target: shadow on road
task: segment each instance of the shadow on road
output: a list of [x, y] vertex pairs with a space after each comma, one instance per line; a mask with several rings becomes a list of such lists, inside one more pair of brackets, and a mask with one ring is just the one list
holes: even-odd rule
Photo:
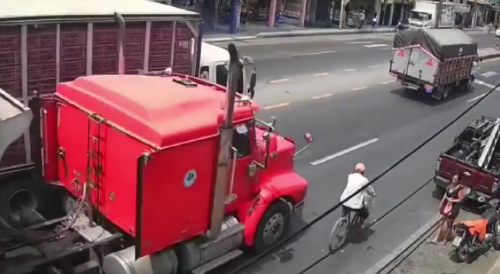
[[437, 100], [433, 98], [428, 94], [424, 92], [421, 92], [403, 88], [401, 88], [390, 91], [393, 94], [398, 95], [403, 98], [419, 102], [432, 107], [439, 106], [447, 103], [448, 102], [456, 100], [464, 96], [469, 94], [474, 93], [474, 88], [470, 91], [459, 90], [458, 88], [451, 93], [447, 98], [441, 101]]
[[[290, 246], [308, 233], [309, 229], [304, 230], [288, 242], [281, 247], [275, 249], [272, 253], [261, 258], [238, 273], [248, 274], [260, 272], [262, 270], [262, 266], [271, 261], [279, 261], [279, 263], [286, 263], [291, 261], [294, 257], [294, 249]], [[249, 251], [232, 261], [225, 264], [207, 273], [211, 274], [217, 274], [232, 273], [235, 269], [256, 259], [258, 255]], [[290, 233], [286, 236], [292, 235], [300, 230], [307, 225], [307, 222], [300, 217], [297, 216], [291, 219], [292, 224]]]

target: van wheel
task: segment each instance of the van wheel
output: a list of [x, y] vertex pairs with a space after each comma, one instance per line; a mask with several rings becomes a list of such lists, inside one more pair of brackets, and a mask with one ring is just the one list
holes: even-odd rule
[[285, 202], [278, 200], [270, 205], [269, 207], [262, 217], [258, 225], [254, 241], [253, 250], [258, 253], [262, 252], [275, 244], [283, 239], [288, 233], [290, 229], [290, 225], [291, 211], [289, 206]]

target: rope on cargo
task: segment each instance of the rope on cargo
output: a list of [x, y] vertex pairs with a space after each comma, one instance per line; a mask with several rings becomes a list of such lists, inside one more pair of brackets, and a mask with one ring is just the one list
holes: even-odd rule
[[[285, 244], [296, 238], [297, 236], [302, 235], [305, 231], [340, 207], [343, 203], [358, 194], [369, 186], [375, 183], [389, 172], [422, 148], [468, 113], [493, 92], [500, 87], [500, 82], [491, 89], [484, 96], [473, 103], [465, 110], [455, 118], [407, 154], [397, 161], [387, 169], [372, 180], [365, 186], [334, 206], [329, 209], [320, 215], [291, 235], [285, 239], [274, 245], [263, 252], [244, 263], [229, 273], [230, 274], [235, 274], [257, 262], [260, 259], [266, 256], [272, 252], [277, 248], [281, 247]], [[331, 253], [325, 255], [313, 263], [307, 266], [304, 270], [297, 272], [297, 274], [302, 274], [321, 262], [329, 256], [336, 253]], [[403, 200], [385, 214], [382, 216], [384, 217], [410, 198], [408, 197]], [[437, 176], [434, 176], [431, 180], [427, 181], [424, 185], [411, 195], [414, 195], [420, 189], [424, 187]]]

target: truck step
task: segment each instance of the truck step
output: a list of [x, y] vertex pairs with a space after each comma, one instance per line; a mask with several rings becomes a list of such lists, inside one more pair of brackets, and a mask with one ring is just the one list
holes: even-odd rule
[[74, 231], [78, 232], [83, 238], [90, 242], [98, 242], [113, 236], [112, 234], [102, 227], [93, 223], [95, 225], [91, 227], [89, 224], [89, 219], [86, 215], [81, 214], [76, 220], [72, 227]]
[[236, 249], [226, 254], [213, 260], [192, 270], [192, 274], [204, 274], [211, 270], [212, 270], [231, 260], [232, 260], [239, 256], [243, 254], [243, 251], [239, 250], [240, 249]]

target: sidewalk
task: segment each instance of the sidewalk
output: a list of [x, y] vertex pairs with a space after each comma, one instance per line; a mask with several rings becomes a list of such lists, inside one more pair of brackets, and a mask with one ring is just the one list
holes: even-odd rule
[[[263, 25], [251, 25], [243, 29], [237, 34], [229, 34], [228, 31], [212, 33], [207, 33], [203, 35], [205, 42], [217, 42], [236, 41], [263, 38], [286, 37], [308, 36], [323, 35], [359, 34], [370, 33], [394, 33], [394, 26], [391, 27], [387, 26], [380, 26], [373, 28], [370, 26], [365, 26], [361, 29], [354, 28], [350, 29], [343, 29], [341, 30], [333, 27], [331, 28], [303, 28], [290, 24], [282, 24], [277, 27], [270, 27]], [[465, 29], [465, 31], [474, 33], [479, 32], [485, 32], [482, 28], [480, 29]], [[220, 26], [219, 29], [224, 31], [224, 27]]]
[[[496, 274], [500, 273], [500, 252], [492, 249], [471, 263], [457, 263], [450, 259], [451, 243], [445, 246], [428, 244], [427, 241], [421, 245], [412, 253], [398, 266], [395, 264], [388, 267], [382, 273], [401, 274]], [[473, 220], [479, 218], [479, 216], [462, 210], [458, 219], [461, 220]], [[434, 234], [428, 239], [431, 240]], [[389, 270], [396, 266], [392, 271]], [[414, 247], [409, 249], [413, 250]]]

